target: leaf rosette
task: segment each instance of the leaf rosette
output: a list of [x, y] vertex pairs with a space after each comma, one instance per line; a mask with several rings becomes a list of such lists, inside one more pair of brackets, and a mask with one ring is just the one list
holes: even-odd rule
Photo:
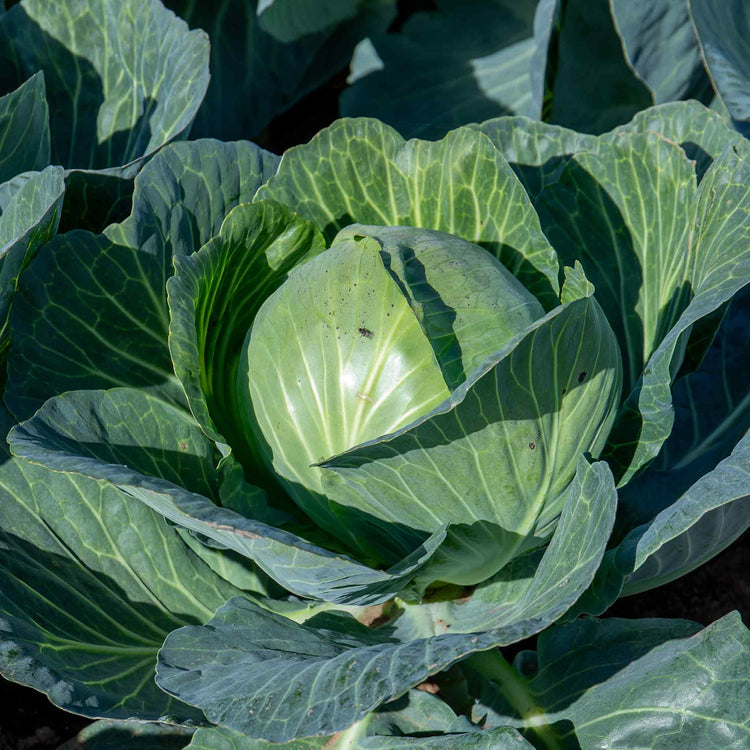
[[[200, 141], [168, 145], [137, 175], [131, 217], [101, 234], [70, 232], [46, 244], [21, 278], [13, 311], [7, 404], [20, 423], [10, 431], [13, 471], [22, 473], [5, 491], [30, 513], [21, 485], [39, 476], [67, 477], [82, 495], [106, 489], [113, 508], [133, 503], [158, 532], [167, 557], [185, 554], [205, 585], [200, 597], [166, 605], [156, 683], [175, 700], [157, 702], [121, 676], [132, 701], [95, 715], [192, 718], [194, 706], [225, 730], [273, 742], [359, 731], [378, 708], [467, 656], [534, 635], [570, 612], [601, 612], [624, 590], [642, 590], [688, 571], [732, 541], [747, 525], [747, 478], [741, 471], [748, 406], [743, 384], [726, 377], [741, 311], [735, 305], [748, 281], [748, 146], [721, 117], [691, 103], [656, 107], [615, 131], [594, 138], [522, 118], [504, 118], [451, 132], [439, 142], [407, 140], [374, 119], [341, 120], [280, 159], [249, 144]], [[64, 635], [39, 628], [24, 629], [25, 609], [10, 599], [34, 588], [15, 567], [5, 612], [30, 660]], [[726, 382], [726, 398], [710, 421], [694, 420], [694, 440], [669, 434], [676, 419], [685, 420], [716, 376]], [[55, 674], [75, 682], [76, 711], [91, 680], [83, 644], [75, 668], [58, 659]], [[599, 704], [589, 700], [561, 718], [583, 725], [594, 720]], [[381, 604], [387, 626], [367, 629], [362, 607]], [[141, 681], [153, 676], [153, 633], [142, 651]], [[665, 477], [688, 462], [695, 472], [661, 493]], [[523, 731], [527, 717], [492, 704], [494, 712]], [[94, 568], [112, 558], [111, 539], [104, 533]], [[145, 544], [131, 540], [122, 557], [147, 555]], [[663, 505], [639, 503], [642, 488]], [[689, 631], [675, 626], [658, 643]], [[665, 645], [665, 659], [682, 651]]]

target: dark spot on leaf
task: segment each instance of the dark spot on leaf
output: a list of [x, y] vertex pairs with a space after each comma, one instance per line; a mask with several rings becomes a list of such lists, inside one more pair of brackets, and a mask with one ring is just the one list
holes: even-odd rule
[[358, 333], [365, 338], [372, 338], [374, 334], [374, 332], [367, 328], [361, 327], [359, 328], [358, 329]]
[[180, 441], [179, 446], [182, 451], [185, 452], [188, 450], [188, 444], [184, 441]]
[[586, 376], [586, 372], [584, 371], [582, 371], [578, 376], [578, 382], [581, 383], [583, 382]]
[[537, 447], [536, 446], [534, 442], [530, 442], [529, 444], [529, 448], [532, 450], [533, 450]]
[[562, 390], [562, 394], [566, 394], [567, 390], [567, 388], [563, 388]]

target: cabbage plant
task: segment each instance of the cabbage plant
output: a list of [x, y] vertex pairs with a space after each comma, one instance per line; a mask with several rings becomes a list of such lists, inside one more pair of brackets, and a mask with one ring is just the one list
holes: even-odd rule
[[[77, 229], [51, 239], [21, 275], [12, 311], [7, 390], [10, 453], [0, 467], [1, 669], [8, 678], [34, 685], [65, 709], [110, 721], [90, 731], [128, 734], [134, 720], [145, 722], [146, 742], [189, 743], [190, 748], [316, 748], [651, 746], [678, 740], [686, 747], [738, 746], [746, 741], [748, 632], [735, 612], [704, 629], [690, 621], [597, 619], [619, 596], [654, 587], [689, 572], [737, 538], [748, 527], [748, 400], [741, 362], [747, 309], [750, 159], [747, 142], [719, 115], [694, 102], [653, 107], [613, 132], [593, 136], [515, 116], [452, 131], [440, 141], [406, 140], [376, 119], [343, 119], [279, 158], [247, 142], [183, 141], [164, 147], [137, 175], [131, 215], [98, 235]], [[536, 653], [521, 651], [512, 665], [497, 650], [539, 633]], [[453, 693], [445, 673], [461, 676]]]

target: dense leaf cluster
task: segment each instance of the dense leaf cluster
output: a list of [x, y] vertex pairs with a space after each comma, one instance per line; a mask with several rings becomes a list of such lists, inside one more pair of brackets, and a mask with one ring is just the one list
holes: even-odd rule
[[[224, 0], [204, 3], [150, 0], [24, 0], [0, 6], [0, 360], [2, 371], [0, 478], [0, 673], [45, 693], [56, 706], [99, 720], [79, 735], [76, 746], [229, 750], [294, 749], [742, 747], [750, 741], [750, 636], [736, 611], [705, 628], [687, 620], [598, 618], [620, 597], [651, 589], [691, 572], [737, 539], [750, 526], [750, 397], [747, 384], [750, 264], [750, 94], [748, 3], [669, 0], [470, 0], [412, 4], [381, 0]], [[298, 140], [289, 119], [305, 99], [351, 115]], [[506, 662], [501, 650], [533, 636], [537, 647]], [[294, 145], [277, 156], [256, 143]]]

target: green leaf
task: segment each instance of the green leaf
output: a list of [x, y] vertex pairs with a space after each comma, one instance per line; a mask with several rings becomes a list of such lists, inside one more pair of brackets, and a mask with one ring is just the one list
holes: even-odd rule
[[49, 397], [68, 390], [131, 385], [162, 394], [175, 400], [179, 397], [166, 344], [168, 321], [163, 299], [164, 267], [155, 255], [113, 243], [103, 236], [77, 230], [56, 237], [44, 247], [21, 277], [11, 317], [12, 344], [8, 366], [9, 382], [5, 397], [9, 409], [19, 418], [29, 417]]
[[575, 474], [577, 461], [584, 451], [599, 456], [618, 406], [621, 373], [618, 347], [603, 314], [591, 297], [564, 304], [516, 336], [489, 359], [433, 411], [389, 435], [364, 443], [320, 464], [333, 472], [324, 476], [325, 494], [338, 502], [410, 528], [433, 531], [442, 523], [449, 523], [448, 540], [424, 575], [462, 585], [479, 583], [495, 573], [514, 556], [544, 542], [559, 515], [565, 489]]
[[261, 27], [272, 36], [282, 42], [289, 43], [307, 35], [322, 31], [353, 16], [358, 12], [359, 0], [324, 0], [313, 8], [303, 0], [259, 0], [256, 12], [260, 20]]
[[89, 725], [83, 729], [72, 739], [60, 746], [57, 750], [121, 750], [124, 746], [136, 750], [182, 750], [187, 747], [195, 730], [191, 728], [153, 723], [115, 721], [111, 720], [102, 720]]
[[0, 98], [0, 141], [3, 145], [0, 155], [0, 185], [23, 172], [44, 170], [50, 163], [50, 140], [47, 102], [45, 98], [44, 74], [37, 73], [14, 91]]
[[619, 482], [622, 486], [632, 479], [636, 472], [655, 456], [670, 433], [674, 420], [671, 392], [671, 383], [681, 363], [687, 336], [694, 325], [715, 312], [747, 284], [750, 277], [750, 167], [748, 142], [743, 141], [727, 146], [706, 174], [700, 185], [694, 228], [691, 239], [693, 260], [689, 276], [692, 294], [690, 302], [651, 356], [644, 370], [642, 379], [629, 396], [620, 414], [611, 440], [610, 457], [621, 476]]
[[252, 738], [239, 732], [220, 727], [213, 727], [209, 728], [200, 728], [195, 734], [190, 744], [186, 750], [273, 750], [283, 746], [291, 750], [337, 750], [337, 745], [328, 745], [330, 737], [304, 739], [290, 742], [281, 746]]
[[675, 410], [675, 426], [657, 457], [647, 470], [621, 489], [617, 526], [626, 531], [653, 519], [655, 515], [676, 501], [688, 487], [715, 468], [718, 463], [729, 455], [743, 436], [750, 421], [750, 399], [745, 374], [750, 368], [750, 351], [747, 346], [747, 332], [750, 328], [750, 287], [745, 287], [734, 298], [713, 342], [697, 371], [677, 379], [673, 392], [673, 403]]
[[91, 717], [155, 719], [168, 716], [181, 721], [201, 719], [199, 713], [163, 694], [153, 683], [155, 655], [167, 633], [183, 624], [205, 622], [217, 606], [239, 591], [217, 576], [183, 544], [174, 528], [147, 506], [106, 483], [55, 471], [17, 459], [6, 459], [0, 468], [0, 574], [4, 582], [0, 596], [0, 670], [6, 678], [43, 690], [57, 706]]
[[209, 497], [214, 493], [213, 445], [185, 413], [144, 392], [131, 389], [115, 389], [111, 391], [79, 391], [51, 399], [30, 419], [11, 433], [14, 453], [44, 464], [57, 471], [69, 472], [112, 483], [174, 522], [252, 560], [285, 588], [302, 596], [349, 604], [371, 604], [386, 600], [405, 587], [423, 567], [445, 537], [443, 528], [388, 571], [374, 570], [349, 558], [316, 546], [295, 535], [217, 506]]
[[615, 495], [611, 476], [603, 464], [590, 465], [582, 459], [577, 492], [571, 493], [565, 520], [558, 529], [559, 541], [549, 548], [539, 570], [512, 611], [493, 612], [483, 607], [484, 616], [494, 619], [494, 629], [474, 634], [450, 633], [403, 643], [390, 639], [385, 632], [369, 630], [347, 615], [329, 612], [315, 627], [312, 621], [300, 625], [261, 608], [246, 599], [235, 598], [219, 609], [208, 627], [185, 627], [169, 635], [160, 653], [157, 682], [163, 689], [201, 707], [212, 722], [273, 742], [336, 732], [354, 724], [377, 706], [470, 654], [522, 639], [546, 627], [568, 607], [590, 581], [601, 559], [608, 534], [606, 522], [592, 541], [588, 519], [592, 503], [598, 502], [611, 523], [614, 512]]
[[28, 266], [38, 249], [53, 236], [57, 229], [63, 201], [64, 185], [62, 168], [51, 166], [40, 172], [28, 172], [0, 185], [0, 301], [0, 362], [4, 362], [10, 342], [9, 318], [21, 272]]
[[191, 410], [207, 435], [218, 442], [223, 453], [228, 454], [230, 445], [259, 472], [258, 481], [268, 483], [257, 455], [258, 448], [248, 442], [249, 434], [242, 430], [243, 414], [238, 412], [237, 372], [245, 338], [261, 304], [284, 280], [295, 265], [325, 249], [323, 238], [314, 226], [285, 207], [269, 200], [254, 204], [238, 206], [227, 216], [218, 235], [195, 255], [175, 258], [176, 275], [168, 282], [171, 321], [170, 350], [176, 373], [186, 394]]
[[687, 2], [675, 2], [671, 0], [610, 0], [612, 14], [616, 29], [622, 40], [626, 59], [638, 78], [643, 81], [652, 93], [654, 103], [658, 104], [683, 99], [705, 99], [707, 104], [713, 94], [710, 83], [704, 68], [696, 36], [690, 18]]
[[625, 595], [662, 585], [691, 571], [716, 555], [742, 534], [750, 525], [750, 462], [750, 435], [745, 435], [731, 454], [711, 471], [700, 478], [676, 501], [660, 513], [645, 527], [638, 527], [621, 545], [626, 550], [634, 544], [634, 557], [632, 569], [626, 580], [624, 591]]
[[637, 112], [655, 103], [648, 89], [636, 76], [626, 62], [621, 40], [617, 35], [608, 0], [567, 0], [561, 7], [560, 16], [550, 42], [550, 53], [547, 65], [552, 72], [549, 84], [551, 103], [544, 117], [550, 122], [585, 133], [602, 133], [617, 125], [629, 121]]
[[613, 133], [615, 137], [622, 132], [656, 132], [677, 143], [682, 147], [688, 158], [696, 162], [695, 168], [699, 183], [714, 160], [721, 154], [728, 144], [741, 141], [741, 137], [731, 126], [727, 118], [695, 101], [669, 103], [653, 107], [638, 113], [630, 122], [617, 128]]
[[[750, 457], [750, 435], [745, 435], [731, 454], [674, 500], [671, 487], [665, 488], [670, 504], [649, 521], [634, 529], [615, 547], [607, 552], [591, 587], [577, 603], [571, 615], [581, 612], [600, 615], [620, 596], [637, 593], [669, 582], [693, 570], [719, 553], [742, 534], [750, 524], [748, 509], [750, 490], [750, 475], [747, 468]], [[647, 490], [656, 494], [660, 486], [651, 487], [646, 483]]]
[[747, 727], [733, 725], [732, 719], [743, 712], [744, 696], [726, 701], [728, 691], [737, 691], [731, 682], [743, 682], [742, 667], [748, 656], [742, 653], [742, 642], [748, 640], [745, 629], [735, 612], [702, 632], [698, 624], [682, 620], [647, 619], [633, 620], [584, 618], [560, 627], [554, 627], [539, 635], [538, 651], [530, 655], [535, 667], [531, 680], [523, 677], [506, 664], [494, 672], [496, 662], [482, 663], [483, 654], [469, 662], [493, 681], [484, 683], [479, 703], [473, 708], [472, 717], [486, 728], [509, 724], [548, 739], [544, 746], [598, 748], [615, 743], [622, 747], [652, 747], [655, 739], [666, 737], [674, 746], [727, 747], [725, 740], [746, 737]]
[[373, 70], [371, 59], [355, 52], [352, 62], [350, 79], [354, 84], [341, 95], [341, 111], [346, 116], [373, 116], [391, 125], [406, 137], [439, 138], [452, 128], [504, 114], [539, 115], [533, 108], [530, 77], [531, 61], [535, 48], [533, 33], [535, 0], [524, 0], [520, 2], [481, 0], [440, 0], [435, 11], [414, 14], [397, 34], [385, 33], [366, 40], [368, 54], [374, 51], [379, 61], [377, 69]]
[[137, 176], [131, 217], [120, 225], [110, 226], [104, 236], [78, 231], [54, 238], [21, 278], [16, 312], [12, 321], [14, 344], [10, 359], [7, 404], [19, 418], [30, 416], [47, 398], [68, 390], [132, 385], [162, 394], [176, 401], [184, 398], [175, 377], [167, 343], [169, 325], [165, 281], [173, 272], [173, 256], [189, 255], [218, 231], [227, 213], [239, 203], [250, 201], [260, 184], [272, 174], [278, 159], [250, 143], [222, 144], [212, 140], [167, 145]]
[[551, 183], [558, 179], [560, 172], [573, 154], [579, 151], [596, 150], [597, 139], [593, 136], [521, 117], [502, 117], [481, 123], [477, 128], [486, 134], [503, 155], [518, 177], [536, 207], [541, 192]]
[[198, 108], [208, 85], [209, 38], [201, 31], [188, 31], [186, 24], [170, 13], [156, 0], [64, 0], [51, 4], [43, 0], [23, 0], [0, 17], [0, 52], [6, 84], [14, 79], [18, 83], [40, 70], [44, 71], [51, 114], [52, 162], [70, 169], [103, 169], [132, 178], [140, 166], [140, 160], [187, 130]]
[[622, 345], [625, 393], [629, 393], [637, 383], [646, 361], [672, 327], [689, 300], [693, 261], [689, 240], [697, 196], [693, 167], [679, 147], [656, 134], [628, 134], [601, 142], [596, 152], [583, 152], [575, 155], [541, 197], [545, 229], [563, 261], [571, 266], [578, 259], [597, 290], [596, 296]]
[[[655, 647], [550, 716], [554, 719], [571, 721], [575, 735], [582, 747], [603, 747], [615, 736], [622, 747], [648, 747], [670, 744], [676, 747], [727, 747], [746, 743], [750, 734], [747, 725], [748, 683], [746, 678], [750, 663], [750, 635], [735, 611], [690, 638], [668, 641]], [[601, 655], [608, 662], [611, 658], [611, 652]]]
[[[194, 27], [205, 29], [211, 38], [211, 81], [205, 101], [196, 119], [192, 134], [201, 137], [217, 137], [223, 140], [258, 137], [273, 118], [328, 81], [348, 65], [355, 45], [364, 38], [384, 31], [395, 17], [396, 3], [392, 0], [330, 0], [312, 4], [295, 0], [274, 0], [270, 6], [267, 0], [214, 0], [210, 3], [191, 0], [166, 0], [165, 4]], [[284, 38], [300, 35], [285, 42], [265, 29], [278, 33], [283, 25]], [[296, 121], [290, 120], [286, 126], [296, 132]], [[340, 12], [344, 7], [354, 7], [357, 13]], [[304, 123], [300, 129], [303, 135], [307, 132]]]
[[352, 223], [392, 226], [401, 225], [441, 230], [475, 243], [492, 252], [549, 310], [557, 303], [558, 271], [556, 256], [544, 235], [526, 194], [504, 159], [485, 136], [467, 127], [452, 132], [439, 142], [404, 141], [394, 130], [372, 119], [341, 120], [316, 135], [308, 144], [288, 150], [278, 171], [258, 193], [257, 198], [270, 198], [281, 202], [317, 224], [330, 243], [339, 230]]
[[562, 8], [559, 0], [539, 0], [536, 7], [534, 22], [534, 35], [535, 49], [531, 60], [530, 73], [530, 82], [532, 102], [530, 115], [537, 120], [548, 120], [552, 93], [550, 87], [552, 79], [552, 71], [549, 65], [550, 52], [555, 57], [556, 51], [550, 48], [551, 42], [559, 31]]
[[246, 141], [226, 143], [210, 139], [173, 143], [165, 148], [142, 169], [137, 178], [131, 216], [120, 224], [106, 228], [106, 236], [120, 244], [139, 248], [163, 259], [164, 266], [170, 266], [172, 257], [190, 255], [218, 234], [226, 217], [238, 204], [250, 202], [259, 187], [269, 179], [276, 170], [280, 158]]
[[433, 748], [437, 750], [518, 750], [530, 749], [534, 746], [524, 740], [520, 733], [511, 728], [503, 727], [483, 732], [478, 727], [475, 731], [460, 733], [447, 733], [443, 735], [427, 737], [374, 737], [365, 739], [361, 746], [363, 750], [407, 750], [411, 748]]
[[733, 118], [740, 123], [745, 135], [750, 117], [750, 65], [746, 51], [746, 42], [750, 28], [750, 8], [741, 0], [728, 0], [717, 5], [706, 0], [689, 0], [689, 7], [709, 74], [716, 89]]
[[537, 550], [512, 561], [492, 578], [480, 584], [467, 600], [403, 605], [403, 613], [393, 626], [394, 635], [400, 640], [407, 641], [445, 633], [468, 633], [484, 631], [531, 617], [538, 621], [552, 622], [568, 610], [599, 566], [613, 523], [617, 498], [612, 477], [604, 463], [588, 464], [582, 457], [576, 475], [568, 490], [558, 526], [546, 550]]

